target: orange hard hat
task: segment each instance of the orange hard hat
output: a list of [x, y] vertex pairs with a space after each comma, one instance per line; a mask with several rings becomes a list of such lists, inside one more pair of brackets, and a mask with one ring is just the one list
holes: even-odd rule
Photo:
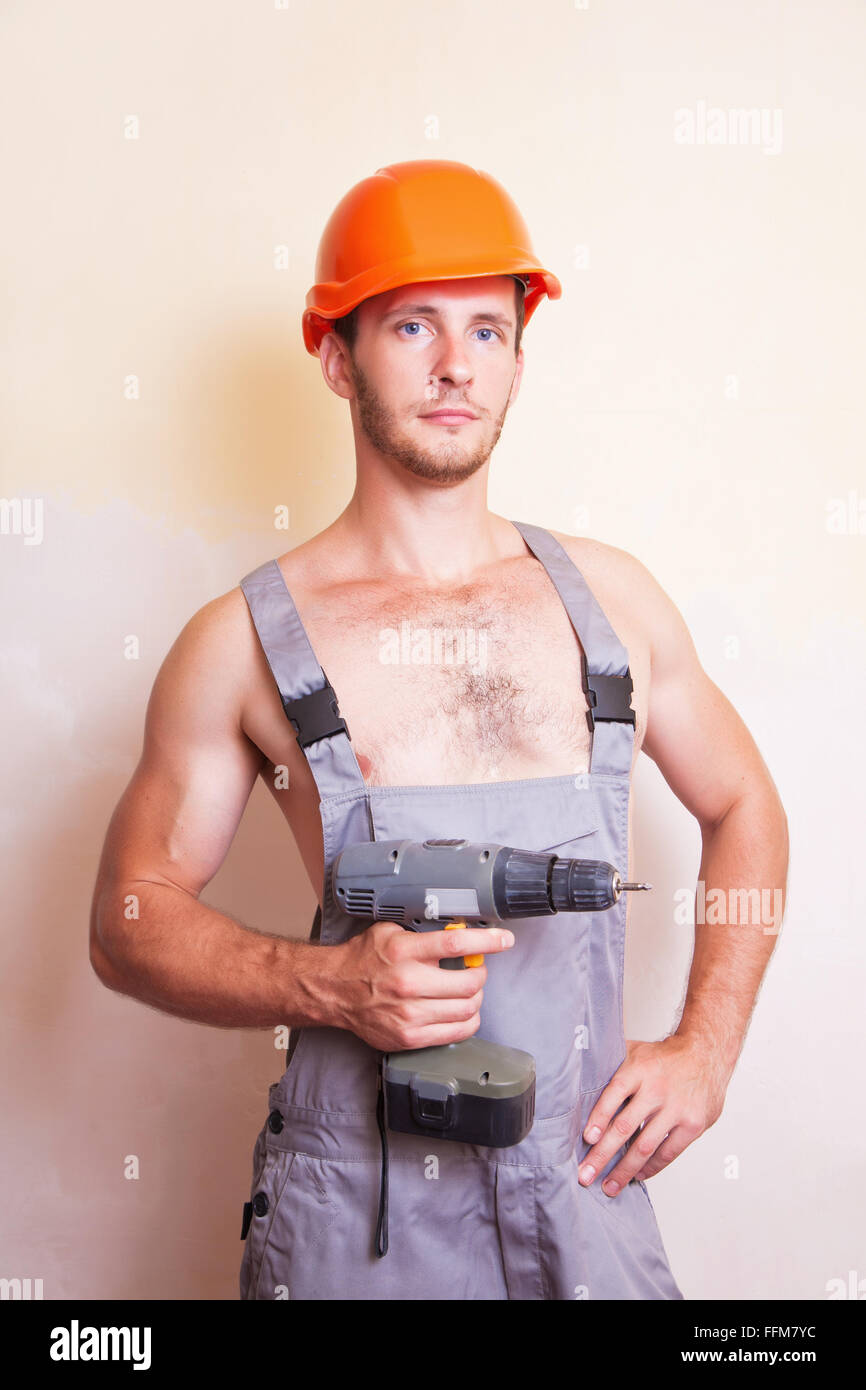
[[314, 285], [307, 294], [303, 322], [304, 342], [309, 352], [316, 356], [322, 338], [336, 320], [373, 295], [407, 284], [432, 280], [510, 274], [525, 281], [524, 322], [528, 321], [542, 296], [561, 297], [561, 283], [536, 259], [522, 215], [505, 189], [491, 175], [462, 163], [443, 160], [417, 160], [388, 165], [354, 186], [340, 201], [326, 224], [318, 249]]

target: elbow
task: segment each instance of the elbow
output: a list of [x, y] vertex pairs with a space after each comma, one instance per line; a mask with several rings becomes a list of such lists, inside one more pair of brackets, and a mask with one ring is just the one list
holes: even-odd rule
[[98, 888], [94, 895], [90, 918], [89, 947], [89, 956], [90, 964], [96, 976], [102, 984], [116, 992], [124, 992], [123, 977], [117, 963], [117, 942], [108, 935], [108, 920], [104, 911], [102, 894]]
[[91, 938], [89, 956], [91, 968], [99, 981], [108, 988], [115, 990], [120, 990], [118, 973], [98, 943]]
[[117, 989], [117, 974], [102, 946], [96, 934], [91, 930], [89, 950], [89, 959], [91, 967], [98, 980], [109, 988]]
[[773, 840], [782, 847], [787, 859], [789, 844], [789, 830], [787, 814], [775, 784], [769, 779], [736, 796], [721, 812], [711, 817], [698, 818], [702, 833], [705, 839], [717, 833], [729, 819], [738, 825], [748, 827], [748, 835], [759, 835], [762, 841]]
[[91, 948], [90, 957], [90, 963], [94, 973], [101, 984], [113, 991], [119, 993], [126, 993], [121, 977], [116, 973], [107, 958], [98, 951]]
[[764, 813], [765, 822], [774, 829], [777, 840], [783, 848], [787, 860], [789, 845], [789, 825], [786, 811], [775, 783], [770, 780], [766, 789], [766, 797]]

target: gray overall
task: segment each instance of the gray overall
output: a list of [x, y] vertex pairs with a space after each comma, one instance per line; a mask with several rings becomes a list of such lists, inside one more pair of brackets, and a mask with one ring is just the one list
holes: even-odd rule
[[[508, 952], [489, 957], [479, 1037], [532, 1053], [537, 1067], [536, 1117], [529, 1135], [515, 1147], [497, 1149], [388, 1131], [385, 1137], [378, 1084], [381, 1054], [344, 1028], [309, 1027], [293, 1031], [286, 1070], [269, 1091], [269, 1113], [255, 1146], [251, 1191], [244, 1212], [240, 1292], [242, 1299], [523, 1300], [683, 1298], [668, 1263], [646, 1185], [632, 1181], [613, 1199], [602, 1192], [600, 1183], [625, 1150], [621, 1149], [588, 1189], [578, 1183], [578, 1169], [589, 1147], [581, 1135], [590, 1110], [625, 1056], [622, 999], [626, 897], [600, 913], [568, 913], [511, 921], [517, 944]], [[628, 656], [576, 566], [549, 531], [514, 522], [556, 588], [583, 647], [592, 733], [590, 773], [462, 785], [366, 786], [333, 696], [275, 560], [242, 579], [243, 591], [284, 704], [318, 786], [324, 839], [325, 895], [310, 936], [324, 944], [339, 944], [369, 925], [336, 906], [327, 881], [332, 863], [347, 844], [370, 840], [458, 838], [607, 861], [628, 878], [628, 815], [634, 730], [618, 680], [628, 674]], [[389, 1228], [383, 1253], [382, 1208]]]

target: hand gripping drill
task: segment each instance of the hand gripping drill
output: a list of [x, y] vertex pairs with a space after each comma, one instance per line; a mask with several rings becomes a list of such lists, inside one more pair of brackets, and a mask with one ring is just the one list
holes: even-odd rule
[[[625, 882], [611, 864], [458, 839], [430, 839], [421, 843], [408, 840], [365, 842], [344, 848], [333, 864], [331, 884], [334, 902], [347, 914], [400, 924], [409, 931], [431, 931], [471, 925], [484, 927], [503, 921], [568, 912], [601, 912], [615, 905], [624, 891], [649, 889], [649, 884]], [[383, 1055], [382, 1074], [388, 1127], [395, 1131], [504, 1148], [520, 1142], [532, 1128], [535, 1100], [535, 1061], [529, 1053], [472, 1037], [461, 1042]], [[483, 955], [439, 961], [442, 968], [460, 969], [483, 964]]]

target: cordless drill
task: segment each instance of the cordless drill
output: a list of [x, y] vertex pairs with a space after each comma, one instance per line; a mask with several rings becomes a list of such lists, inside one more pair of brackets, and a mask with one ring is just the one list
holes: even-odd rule
[[[342, 851], [333, 864], [331, 882], [334, 901], [346, 914], [399, 924], [409, 931], [429, 931], [471, 926], [486, 927], [503, 921], [568, 912], [601, 912], [615, 905], [624, 891], [649, 889], [649, 884], [624, 882], [615, 867], [603, 861], [568, 858], [488, 843], [471, 843], [464, 839], [430, 839], [423, 842], [396, 840], [353, 844]], [[535, 1061], [529, 1053], [472, 1037], [461, 1042], [383, 1055], [382, 1074], [388, 1127], [393, 1130], [494, 1147], [507, 1147], [520, 1142], [532, 1128], [535, 1100]], [[460, 969], [482, 965], [483, 955], [439, 961], [442, 968]]]

